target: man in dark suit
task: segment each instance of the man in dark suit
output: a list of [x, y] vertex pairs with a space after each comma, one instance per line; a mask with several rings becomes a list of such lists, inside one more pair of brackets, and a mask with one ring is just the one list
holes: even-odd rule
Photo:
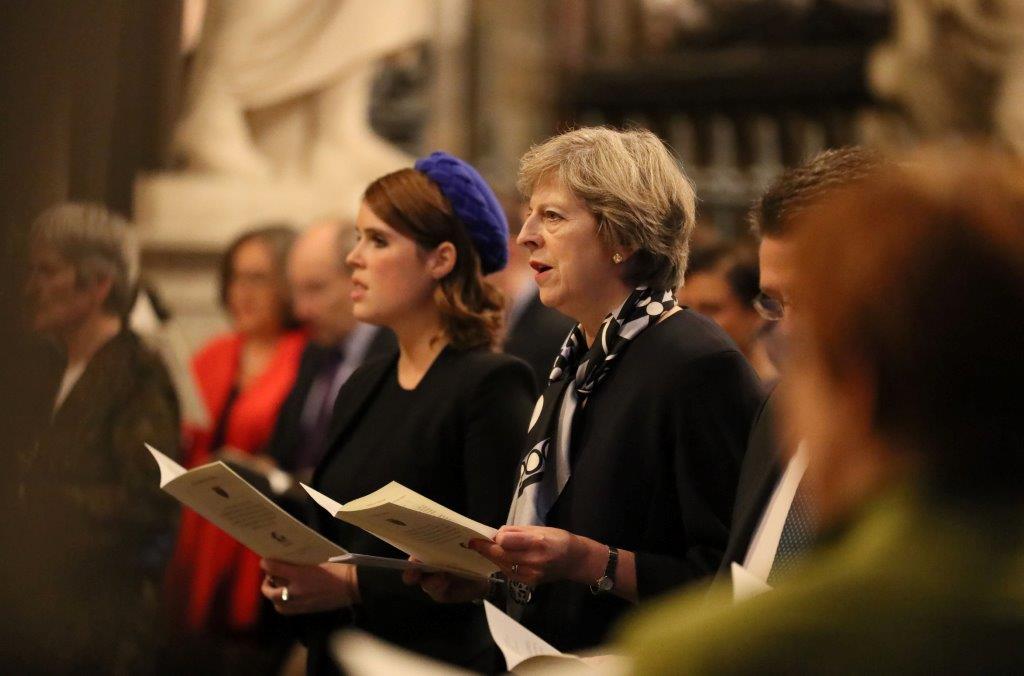
[[289, 254], [288, 273], [295, 315], [309, 330], [311, 341], [303, 353], [294, 386], [282, 406], [268, 449], [269, 454], [281, 469], [307, 481], [324, 452], [330, 418], [338, 391], [347, 378], [367, 359], [396, 350], [395, 338], [390, 331], [357, 322], [352, 316], [349, 273], [342, 261], [354, 240], [354, 229], [333, 219], [313, 223], [299, 238]]
[[[738, 484], [731, 530], [719, 577], [731, 576], [734, 563], [760, 580], [770, 583], [795, 559], [810, 540], [809, 516], [801, 481], [806, 462], [795, 441], [782, 442], [776, 422], [777, 392], [773, 390], [759, 412], [752, 429]], [[829, 191], [860, 180], [879, 165], [879, 158], [863, 148], [850, 147], [821, 153], [802, 166], [784, 172], [752, 207], [749, 218], [753, 231], [759, 238], [760, 292], [754, 305], [766, 320], [779, 322], [774, 333], [784, 355], [790, 305], [794, 294], [793, 273], [793, 227], [799, 216]], [[801, 227], [807, 227], [807, 220], [801, 220]]]

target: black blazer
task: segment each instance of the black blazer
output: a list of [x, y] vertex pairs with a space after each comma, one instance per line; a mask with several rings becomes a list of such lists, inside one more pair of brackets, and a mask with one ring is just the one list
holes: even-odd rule
[[[310, 341], [302, 353], [294, 385], [280, 408], [273, 432], [268, 445], [268, 452], [282, 469], [291, 472], [295, 470], [293, 462], [296, 451], [302, 441], [301, 420], [307, 397], [329, 354], [329, 349]], [[391, 329], [382, 328], [377, 330], [367, 350], [364, 361], [370, 361], [376, 358], [394, 353], [397, 349], [397, 342]]]
[[544, 387], [551, 372], [556, 355], [574, 325], [573, 321], [555, 310], [544, 305], [540, 300], [539, 296], [535, 294], [514, 323], [510, 325], [504, 345], [504, 351], [525, 361], [533, 369], [538, 387]]
[[733, 513], [732, 528], [717, 579], [731, 580], [731, 562], [743, 563], [752, 537], [781, 474], [782, 467], [775, 427], [777, 398], [775, 390], [768, 397], [759, 412], [752, 428], [746, 454], [740, 473]]
[[[642, 601], [717, 571], [726, 544], [737, 479], [751, 423], [761, 399], [757, 377], [736, 347], [712, 321], [685, 309], [638, 335], [574, 421], [572, 474], [548, 516], [546, 524], [636, 553], [638, 595]], [[605, 642], [613, 623], [633, 606], [612, 594], [593, 595], [586, 585], [568, 582], [540, 585], [524, 610], [523, 623], [562, 651], [575, 651]], [[550, 386], [544, 396], [561, 396], [563, 382]]]
[[[394, 428], [386, 431], [387, 444], [380, 457], [365, 458], [347, 443], [361, 418], [368, 415], [388, 377], [395, 377], [396, 355], [364, 364], [343, 386], [336, 401], [329, 450], [314, 475], [313, 486], [344, 503], [378, 488], [392, 479], [468, 517], [496, 527], [504, 523], [512, 494], [515, 466], [524, 445], [527, 424], [535, 396], [532, 371], [516, 358], [481, 350], [460, 351], [450, 347], [442, 351], [417, 388], [419, 395], [412, 406], [393, 413]], [[493, 663], [493, 646], [480, 605], [470, 604], [445, 605], [433, 603], [418, 587], [405, 586], [396, 572], [361, 567], [358, 574], [362, 602], [349, 612], [319, 615], [308, 633], [309, 673], [332, 673], [326, 650], [326, 636], [341, 624], [352, 624], [407, 649], [473, 669], [489, 669]], [[368, 533], [331, 517], [318, 507], [313, 512], [313, 524], [323, 534], [353, 552], [400, 557], [405, 555]]]

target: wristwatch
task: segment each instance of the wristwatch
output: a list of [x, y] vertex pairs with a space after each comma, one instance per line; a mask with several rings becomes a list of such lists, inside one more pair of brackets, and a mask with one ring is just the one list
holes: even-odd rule
[[595, 595], [608, 592], [614, 588], [616, 571], [618, 559], [618, 549], [612, 546], [608, 546], [608, 558], [605, 570], [604, 575], [596, 580], [590, 587], [591, 592]]

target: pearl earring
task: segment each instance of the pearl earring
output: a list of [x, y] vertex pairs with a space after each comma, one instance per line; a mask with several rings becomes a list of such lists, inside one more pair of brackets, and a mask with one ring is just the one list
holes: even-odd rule
[[623, 256], [619, 253], [617, 252], [613, 254], [612, 259], [614, 264], [620, 264], [623, 260]]

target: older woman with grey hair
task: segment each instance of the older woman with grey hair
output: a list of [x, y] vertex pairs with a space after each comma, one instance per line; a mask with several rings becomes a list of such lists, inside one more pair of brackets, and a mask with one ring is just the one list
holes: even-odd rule
[[[600, 644], [616, 619], [637, 603], [716, 571], [725, 546], [737, 477], [751, 422], [760, 399], [756, 376], [734, 344], [712, 322], [677, 304], [673, 293], [685, 269], [695, 212], [695, 193], [676, 160], [658, 138], [647, 131], [583, 128], [557, 136], [530, 150], [521, 161], [519, 187], [529, 201], [529, 214], [517, 241], [529, 250], [541, 301], [578, 321], [555, 359], [546, 390], [536, 405], [508, 519], [493, 541], [472, 541], [471, 546], [499, 566], [507, 579], [506, 609], [546, 640], [564, 651]], [[435, 599], [447, 601], [483, 596], [484, 586], [451, 576], [406, 573], [407, 582], [418, 581]]]
[[30, 235], [30, 273], [27, 285], [33, 330], [50, 338], [57, 348], [51, 373], [40, 378], [45, 391], [40, 404], [34, 446], [18, 460], [20, 515], [25, 521], [24, 549], [10, 555], [26, 557], [21, 589], [41, 611], [37, 617], [29, 613], [25, 621], [40, 623], [28, 635], [50, 649], [39, 653], [44, 666], [60, 673], [66, 668], [109, 673], [143, 673], [152, 662], [159, 582], [173, 542], [176, 509], [156, 488], [158, 473], [142, 447], [146, 441], [176, 455], [179, 435], [178, 403], [164, 364], [126, 326], [125, 319], [133, 300], [131, 268], [138, 263], [124, 219], [96, 204], [64, 203], [44, 211], [33, 224]]

